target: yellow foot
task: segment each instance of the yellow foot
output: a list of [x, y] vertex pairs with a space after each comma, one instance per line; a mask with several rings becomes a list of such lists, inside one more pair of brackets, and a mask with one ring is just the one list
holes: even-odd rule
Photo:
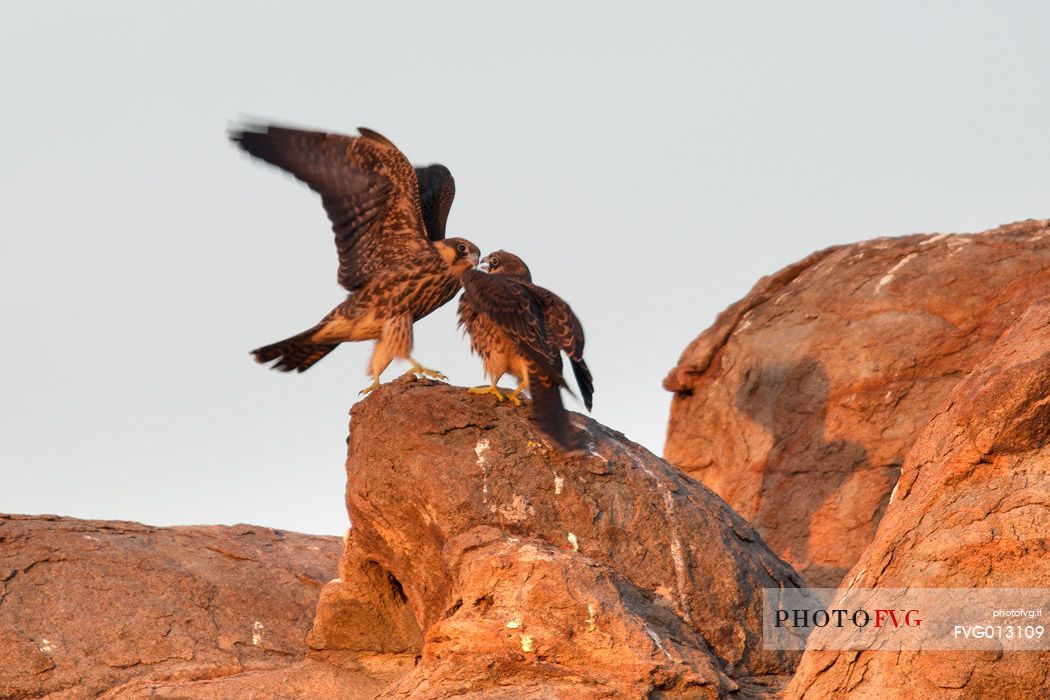
[[482, 395], [489, 394], [496, 396], [498, 402], [504, 401], [507, 397], [494, 385], [482, 386], [472, 387], [468, 389], [469, 393]]
[[507, 398], [516, 406], [522, 406], [522, 401], [520, 395], [524, 389], [523, 385], [518, 387], [518, 388], [507, 395]]
[[377, 378], [374, 382], [360, 391], [359, 390], [359, 395], [366, 395], [375, 390], [379, 388], [380, 384]]
[[443, 381], [447, 380], [447, 377], [439, 371], [425, 367], [413, 360], [409, 359], [412, 365], [411, 369], [404, 373], [402, 376], [407, 376], [411, 375], [427, 377]]

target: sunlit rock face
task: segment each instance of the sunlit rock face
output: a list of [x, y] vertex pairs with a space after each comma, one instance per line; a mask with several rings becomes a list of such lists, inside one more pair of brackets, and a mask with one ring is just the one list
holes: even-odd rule
[[[899, 482], [873, 541], [843, 583], [854, 588], [1050, 588], [1050, 298], [1036, 302], [952, 392], [907, 454]], [[786, 697], [819, 699], [840, 697], [880, 699], [889, 696], [940, 699], [1050, 697], [1050, 652], [1010, 652], [1008, 643], [1005, 651], [807, 651]]]
[[387, 386], [353, 407], [349, 443], [346, 501], [351, 522], [338, 580], [325, 586], [309, 642], [327, 653], [417, 653], [420, 664], [386, 692], [395, 697], [461, 697], [642, 697], [658, 691], [665, 697], [718, 697], [739, 688], [762, 695], [761, 677], [791, 674], [798, 655], [761, 649], [761, 587], [799, 586], [798, 574], [769, 551], [753, 529], [715, 494], [618, 433], [575, 413], [571, 422], [589, 448], [580, 456], [562, 456], [529, 421], [528, 411], [444, 385], [405, 380]]
[[905, 454], [952, 390], [987, 354], [996, 341], [1036, 299], [1050, 293], [1050, 229], [1047, 221], [1025, 221], [976, 235], [920, 235], [880, 239], [826, 249], [759, 281], [747, 296], [730, 307], [690, 344], [664, 383], [674, 395], [664, 458], [714, 490], [751, 523], [777, 554], [795, 566], [809, 584], [835, 587], [872, 540], [898, 477]]
[[341, 544], [339, 538], [312, 536], [247, 525], [229, 526], [153, 527], [131, 522], [81, 520], [51, 516], [0, 516], [0, 698], [159, 698], [371, 698], [395, 676], [398, 669], [353, 670], [309, 658], [305, 638], [312, 620], [321, 586], [335, 575]]

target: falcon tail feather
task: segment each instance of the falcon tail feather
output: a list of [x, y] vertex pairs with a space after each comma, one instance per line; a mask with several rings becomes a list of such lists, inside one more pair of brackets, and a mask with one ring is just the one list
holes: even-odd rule
[[592, 408], [592, 400], [594, 388], [592, 376], [586, 364], [582, 358], [578, 360], [570, 358], [570, 362], [576, 381], [581, 393], [584, 404], [589, 412]]
[[573, 436], [567, 413], [561, 400], [560, 389], [558, 385], [548, 386], [534, 377], [530, 379], [529, 389], [531, 396], [531, 417], [538, 427], [559, 445], [564, 450], [568, 452], [575, 451], [578, 447]]
[[262, 364], [277, 360], [270, 368], [285, 372], [295, 371], [300, 372], [305, 371], [338, 347], [338, 343], [330, 344], [315, 343], [309, 340], [318, 329], [315, 327], [296, 335], [252, 351], [256, 361]]

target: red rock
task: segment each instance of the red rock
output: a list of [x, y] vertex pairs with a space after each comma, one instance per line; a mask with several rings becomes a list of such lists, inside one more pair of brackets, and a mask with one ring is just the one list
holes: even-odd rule
[[458, 388], [417, 381], [399, 381], [372, 394], [352, 409], [346, 501], [351, 523], [338, 580], [325, 586], [309, 641], [313, 648], [330, 652], [417, 652], [421, 663], [386, 692], [387, 697], [469, 698], [718, 697], [743, 684], [753, 695], [765, 692], [756, 677], [790, 674], [798, 655], [760, 649], [761, 587], [797, 586], [797, 575], [767, 549], [750, 526], [713, 493], [617, 433], [574, 413], [573, 423], [591, 445], [585, 457], [561, 456], [529, 423], [528, 412]]
[[321, 586], [334, 575], [341, 546], [338, 538], [311, 536], [246, 525], [158, 528], [127, 522], [74, 520], [69, 518], [0, 515], [0, 697], [12, 699], [33, 697], [92, 698], [178, 697], [185, 698], [339, 698], [370, 697], [391, 679], [381, 672], [353, 671], [308, 658], [305, 640]]
[[[1050, 350], [1050, 298], [1037, 301], [979, 365], [952, 391], [908, 453], [893, 496], [874, 539], [845, 580], [854, 588], [1050, 588]], [[889, 698], [1050, 698], [1050, 652], [901, 651], [807, 651], [787, 694], [789, 698]], [[817, 644], [824, 634], [818, 630], [809, 642]]]
[[746, 297], [728, 308], [686, 350], [664, 385], [674, 393], [665, 458], [714, 490], [754, 525], [775, 552], [798, 568], [810, 584], [834, 587], [871, 541], [897, 478], [904, 454], [956, 384], [985, 356], [995, 341], [1035, 299], [1050, 293], [1050, 228], [1047, 221], [1026, 221], [977, 235], [918, 235], [877, 240], [825, 249], [760, 281]]

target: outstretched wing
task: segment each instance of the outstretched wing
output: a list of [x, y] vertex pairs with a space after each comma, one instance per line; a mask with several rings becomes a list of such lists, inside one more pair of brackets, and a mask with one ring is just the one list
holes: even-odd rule
[[461, 276], [465, 298], [476, 312], [485, 314], [500, 327], [537, 372], [557, 385], [561, 383], [561, 359], [559, 350], [549, 341], [542, 306], [528, 286], [502, 275], [487, 274], [476, 270], [469, 270]]
[[357, 137], [269, 125], [250, 124], [230, 132], [230, 138], [248, 153], [289, 172], [319, 194], [334, 231], [339, 260], [338, 282], [350, 291], [358, 289], [377, 271], [407, 257], [439, 254], [429, 245], [420, 207], [419, 188], [414, 169], [406, 158], [391, 142], [375, 132], [362, 128]]
[[592, 409], [594, 385], [592, 377], [583, 357], [585, 339], [581, 323], [569, 305], [560, 297], [544, 288], [532, 285], [531, 290], [540, 302], [544, 311], [547, 331], [552, 343], [569, 356], [571, 365], [585, 405], [588, 410]]
[[455, 182], [448, 168], [440, 164], [433, 164], [428, 166], [415, 168], [419, 188], [421, 209], [424, 223], [430, 240], [435, 241], [444, 239], [447, 219], [455, 194]]

